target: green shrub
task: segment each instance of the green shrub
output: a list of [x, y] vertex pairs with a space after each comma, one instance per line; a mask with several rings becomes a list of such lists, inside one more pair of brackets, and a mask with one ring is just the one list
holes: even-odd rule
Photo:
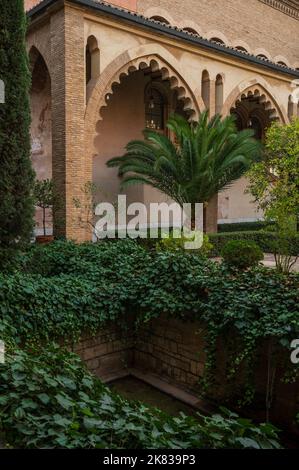
[[249, 241], [236, 240], [232, 240], [227, 243], [222, 250], [222, 256], [226, 264], [231, 267], [239, 269], [245, 269], [256, 266], [264, 259], [264, 255], [262, 251], [256, 243]]
[[66, 352], [53, 344], [42, 350], [27, 352], [23, 350], [17, 350], [7, 355], [6, 364], [0, 364], [0, 429], [6, 442], [17, 448], [72, 448], [141, 449], [248, 448], [279, 448], [277, 429], [268, 424], [254, 425], [251, 421], [239, 419], [236, 415], [223, 410], [224, 415], [188, 417], [182, 414], [178, 417], [172, 417], [158, 410], [149, 408], [137, 402], [129, 402], [114, 394], [95, 377], [88, 373], [77, 355]]

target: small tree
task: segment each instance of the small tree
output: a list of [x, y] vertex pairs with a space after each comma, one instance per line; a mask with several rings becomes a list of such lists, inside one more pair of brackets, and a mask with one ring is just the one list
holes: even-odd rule
[[52, 215], [52, 210], [54, 205], [57, 207], [59, 200], [58, 196], [55, 192], [54, 186], [52, 180], [47, 179], [45, 180], [36, 180], [34, 188], [35, 204], [42, 209], [43, 219], [43, 233], [46, 237], [46, 231], [47, 213], [50, 209]]
[[30, 84], [30, 77], [25, 45], [26, 19], [23, 0], [1, 0], [0, 7], [0, 79], [4, 81], [5, 87], [5, 103], [0, 105], [0, 249], [14, 248], [18, 244], [29, 241], [34, 227], [34, 204], [32, 194], [34, 179], [34, 173], [32, 169], [30, 155], [30, 136], [29, 132], [30, 122], [29, 90]]
[[259, 162], [253, 165], [248, 174], [250, 183], [248, 189], [260, 209], [264, 211], [265, 218], [270, 221], [274, 221], [276, 228], [276, 239], [273, 243], [273, 250], [276, 260], [277, 266], [280, 271], [288, 272], [294, 263], [294, 259], [292, 255], [290, 239], [296, 234], [299, 215], [299, 120], [295, 119], [289, 125], [283, 125], [276, 123], [269, 128], [266, 135], [264, 158]]

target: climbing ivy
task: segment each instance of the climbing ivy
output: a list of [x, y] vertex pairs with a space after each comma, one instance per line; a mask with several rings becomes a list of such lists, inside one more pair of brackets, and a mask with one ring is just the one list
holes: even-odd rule
[[219, 357], [219, 342], [227, 353], [226, 378], [233, 383], [237, 375], [243, 373], [242, 389], [235, 386], [230, 389], [250, 402], [254, 395], [252, 366], [266, 346], [270, 366], [275, 368], [275, 357], [282, 354], [289, 365], [286, 371], [287, 380], [294, 380], [298, 368], [292, 365], [289, 359], [291, 342], [299, 336], [299, 275], [293, 274], [288, 276], [260, 267], [240, 272], [233, 271], [193, 253], [175, 252], [148, 252], [130, 239], [117, 242], [108, 242], [95, 245], [89, 244], [78, 245], [68, 242], [58, 242], [43, 248], [33, 248], [24, 254], [16, 272], [10, 275], [0, 274], [0, 327], [3, 336], [15, 335], [22, 341], [45, 341], [62, 338], [77, 341], [81, 334], [88, 331], [94, 333], [111, 322], [117, 323], [120, 330], [126, 331], [126, 320], [134, 314], [137, 326], [166, 314], [169, 319], [178, 318], [185, 322], [202, 321], [206, 329], [206, 348], [207, 356], [203, 390], [210, 390], [219, 375], [216, 371]]

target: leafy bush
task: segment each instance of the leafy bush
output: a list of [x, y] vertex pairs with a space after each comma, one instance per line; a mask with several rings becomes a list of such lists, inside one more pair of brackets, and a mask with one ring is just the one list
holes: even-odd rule
[[246, 268], [257, 266], [259, 262], [264, 259], [264, 254], [256, 243], [249, 241], [236, 240], [232, 240], [226, 244], [222, 250], [222, 256], [226, 264], [231, 267], [239, 269], [248, 269]]
[[128, 239], [109, 243], [76, 245], [72, 243], [57, 242], [45, 247], [31, 249], [24, 261], [23, 271], [13, 275], [0, 275], [0, 331], [2, 336], [16, 336], [21, 341], [38, 340], [42, 342], [60, 338], [76, 340], [85, 331], [97, 332], [111, 321], [126, 329], [127, 318], [134, 315], [137, 326], [164, 315], [186, 321], [201, 321], [206, 325], [207, 357], [205, 375], [206, 388], [213, 386], [217, 368], [217, 342], [223, 337], [228, 346], [227, 332], [234, 332], [234, 342], [227, 366], [233, 372], [230, 376], [237, 376], [240, 370], [252, 372], [252, 363], [259, 358], [261, 348], [271, 339], [274, 348], [281, 348], [293, 372], [298, 369], [289, 363], [289, 344], [299, 335], [298, 305], [299, 301], [298, 274], [285, 275], [260, 267], [243, 272], [231, 271], [225, 266], [210, 261], [191, 252], [147, 251]]
[[[275, 243], [276, 237], [275, 233], [270, 232], [261, 230], [261, 231], [236, 232], [226, 233], [209, 234], [209, 238], [214, 248], [212, 254], [214, 256], [220, 256], [222, 249], [228, 241], [235, 240], [253, 241], [259, 246], [264, 253], [273, 253], [273, 243]], [[287, 241], [290, 249], [290, 253], [294, 256], [299, 255], [299, 233], [298, 236], [288, 238]]]
[[7, 443], [19, 448], [110, 448], [144, 449], [157, 448], [167, 449], [208, 448], [279, 448], [277, 429], [267, 424], [256, 426], [250, 421], [240, 419], [236, 415], [223, 410], [225, 416], [216, 415], [211, 417], [187, 417], [182, 414], [178, 417], [171, 417], [158, 410], [149, 408], [139, 403], [129, 402], [114, 394], [96, 378], [88, 373], [77, 356], [67, 352], [54, 345], [51, 345], [41, 351], [31, 351], [17, 350], [7, 356], [6, 364], [0, 364], [0, 428]]

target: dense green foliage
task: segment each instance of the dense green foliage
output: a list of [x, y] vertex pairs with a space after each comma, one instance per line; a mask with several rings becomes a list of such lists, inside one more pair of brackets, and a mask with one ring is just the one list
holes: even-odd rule
[[254, 425], [250, 420], [239, 419], [237, 415], [221, 410], [224, 415], [187, 417], [182, 414], [178, 417], [171, 417], [158, 410], [149, 408], [140, 403], [129, 402], [114, 394], [96, 378], [88, 373], [76, 355], [63, 351], [59, 346], [51, 345], [41, 351], [32, 351], [17, 350], [7, 356], [6, 364], [0, 365], [0, 428], [7, 443], [19, 448], [103, 448], [152, 449], [237, 448], [266, 449], [279, 447], [277, 430], [269, 424]]
[[[279, 238], [277, 234], [270, 231], [265, 231], [262, 230], [258, 231], [245, 231], [226, 233], [226, 232], [214, 234], [209, 234], [209, 238], [214, 247], [212, 253], [213, 256], [220, 256], [223, 248], [228, 241], [235, 240], [253, 241], [259, 246], [264, 253], [273, 253], [273, 251], [276, 247]], [[283, 241], [288, 245], [290, 252], [293, 256], [299, 255], [299, 235], [295, 236], [283, 237]]]
[[[17, 243], [29, 241], [33, 228], [33, 221], [34, 207], [32, 193], [34, 178], [30, 157], [30, 136], [29, 132], [30, 122], [29, 90], [30, 84], [30, 77], [25, 45], [26, 20], [23, 0], [1, 0], [0, 27], [0, 79], [4, 81], [5, 87], [5, 104], [0, 104], [0, 236], [0, 253], [5, 248], [13, 246]], [[1, 255], [0, 262], [2, 265], [5, 260]], [[14, 253], [10, 251], [10, 256]]]
[[[252, 361], [259, 357], [261, 348], [270, 338], [274, 348], [282, 348], [289, 364], [290, 342], [299, 335], [299, 322], [298, 307], [299, 303], [298, 274], [285, 276], [261, 267], [242, 272], [232, 272], [224, 266], [205, 259], [194, 253], [174, 252], [150, 252], [129, 240], [109, 243], [76, 245], [70, 242], [57, 242], [45, 247], [34, 247], [26, 254], [17, 274], [0, 276], [0, 312], [2, 336], [18, 336], [23, 340], [38, 340], [43, 341], [63, 337], [75, 340], [85, 331], [96, 331], [111, 321], [117, 321], [120, 329], [126, 332], [126, 318], [135, 314], [137, 326], [166, 313], [170, 318], [178, 318], [188, 321], [201, 320], [206, 326], [207, 349], [208, 357], [205, 374], [207, 388], [211, 385], [217, 369], [217, 343], [220, 338], [227, 338], [228, 333], [234, 333], [233, 352], [227, 365], [232, 378], [242, 369], [252, 371]], [[242, 393], [236, 387], [234, 392]]]
[[256, 266], [264, 259], [264, 253], [257, 244], [251, 241], [237, 240], [231, 240], [226, 244], [222, 250], [222, 256], [224, 261], [227, 266], [238, 269], [245, 269]]
[[[43, 235], [46, 236], [46, 219], [47, 215], [52, 217], [52, 211], [54, 206], [56, 206], [56, 211], [58, 207], [59, 198], [56, 192], [53, 181], [49, 179], [43, 180], [36, 180], [34, 184], [34, 192], [35, 206], [42, 208], [43, 220], [42, 226], [43, 230]], [[47, 209], [51, 213], [47, 214]]]

